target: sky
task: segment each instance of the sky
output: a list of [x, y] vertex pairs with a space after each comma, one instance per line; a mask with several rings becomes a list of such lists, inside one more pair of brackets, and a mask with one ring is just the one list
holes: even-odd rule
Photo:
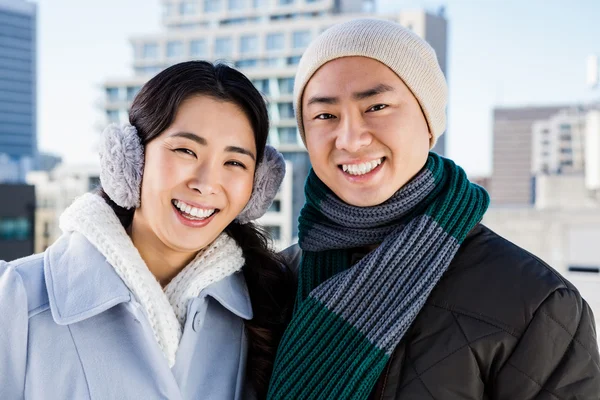
[[[494, 107], [583, 103], [600, 100], [600, 90], [586, 87], [586, 59], [591, 54], [600, 54], [600, 0], [420, 0], [377, 0], [378, 11], [389, 12], [422, 8], [435, 12], [443, 5], [448, 23], [448, 56], [447, 75], [449, 87], [447, 154], [472, 175], [489, 175], [492, 170], [492, 115]], [[103, 98], [101, 83], [107, 79], [132, 76], [133, 55], [129, 40], [132, 36], [165, 31], [160, 22], [160, 0], [37, 0], [38, 11], [38, 137], [40, 150], [59, 154], [69, 163], [89, 162], [97, 159], [94, 145], [103, 126], [101, 103]]]

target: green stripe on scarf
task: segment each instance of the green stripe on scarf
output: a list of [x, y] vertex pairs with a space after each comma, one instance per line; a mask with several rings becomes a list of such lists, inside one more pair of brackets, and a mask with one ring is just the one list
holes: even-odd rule
[[[303, 251], [296, 304], [292, 320], [285, 333], [278, 351], [268, 397], [272, 399], [367, 399], [394, 350], [424, 305], [429, 295], [446, 270], [467, 234], [482, 218], [489, 204], [489, 197], [482, 188], [469, 182], [463, 170], [451, 161], [430, 152], [426, 165], [417, 176], [384, 203], [371, 207], [354, 207], [343, 202], [324, 185], [311, 170], [305, 188], [307, 202], [300, 215], [299, 244]], [[373, 245], [378, 246], [354, 266], [350, 265], [352, 253], [355, 249]]]

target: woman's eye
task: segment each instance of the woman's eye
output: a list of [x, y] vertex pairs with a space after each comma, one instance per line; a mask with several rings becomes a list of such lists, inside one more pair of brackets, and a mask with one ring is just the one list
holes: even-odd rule
[[382, 104], [377, 104], [379, 105], [372, 106], [368, 111], [368, 112], [375, 111], [379, 111], [384, 109], [388, 107], [388, 105]]
[[182, 153], [196, 157], [196, 154], [192, 151], [188, 149], [184, 148], [178, 148], [174, 150], [177, 152]]
[[242, 163], [238, 161], [229, 161], [225, 164], [231, 165], [237, 167], [239, 167], [243, 169], [247, 169], [245, 165]]
[[326, 113], [322, 113], [324, 114], [320, 114], [314, 119], [321, 119], [323, 120], [335, 118], [334, 117], [332, 114]]

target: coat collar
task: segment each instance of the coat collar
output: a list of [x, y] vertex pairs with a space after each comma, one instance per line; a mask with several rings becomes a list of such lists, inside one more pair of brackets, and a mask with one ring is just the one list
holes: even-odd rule
[[[77, 232], [63, 234], [44, 254], [44, 273], [51, 311], [54, 321], [60, 325], [67, 325], [82, 321], [95, 316], [121, 303], [131, 301], [133, 295], [102, 254], [81, 234]], [[212, 297], [228, 310], [242, 319], [251, 319], [253, 314], [248, 290], [243, 273], [236, 273], [206, 287], [198, 297], [208, 296]]]

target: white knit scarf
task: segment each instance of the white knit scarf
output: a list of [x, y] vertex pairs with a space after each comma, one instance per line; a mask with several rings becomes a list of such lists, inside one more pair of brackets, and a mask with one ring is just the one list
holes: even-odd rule
[[186, 318], [188, 302], [199, 295], [200, 291], [212, 283], [216, 282], [240, 270], [244, 264], [242, 250], [232, 238], [223, 233], [211, 244], [200, 252], [163, 290], [159, 283], [150, 271], [111, 207], [98, 195], [87, 193], [74, 201], [60, 217], [60, 227], [63, 232], [79, 232], [102, 253], [142, 306], [151, 326], [156, 340], [171, 368], [175, 363], [175, 359]]

